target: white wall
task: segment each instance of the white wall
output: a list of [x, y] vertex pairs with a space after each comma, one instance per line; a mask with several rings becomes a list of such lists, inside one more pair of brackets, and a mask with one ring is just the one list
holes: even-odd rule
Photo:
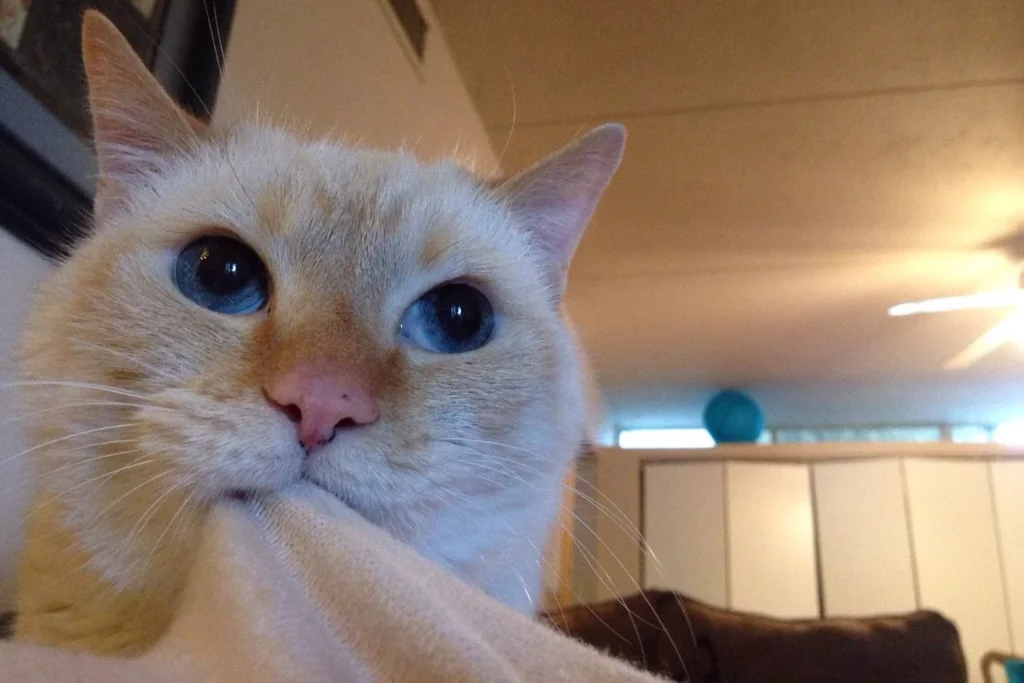
[[12, 605], [12, 583], [17, 553], [22, 537], [21, 520], [30, 495], [30, 475], [26, 459], [18, 458], [6, 462], [23, 449], [15, 418], [19, 411], [12, 390], [2, 385], [15, 379], [14, 346], [25, 314], [31, 301], [34, 289], [53, 267], [38, 254], [18, 241], [0, 228], [0, 611]]
[[490, 172], [497, 165], [484, 129], [454, 65], [437, 20], [424, 0], [417, 0], [429, 23], [424, 63], [418, 64], [407, 48], [385, 0], [307, 0], [302, 3], [284, 3], [274, 0], [248, 0], [238, 3], [228, 47], [224, 78], [218, 101], [216, 119], [225, 123], [247, 115], [290, 125], [314, 135], [334, 133], [369, 146], [389, 148], [405, 145], [426, 158], [456, 154], [461, 160], [474, 161], [479, 172]]

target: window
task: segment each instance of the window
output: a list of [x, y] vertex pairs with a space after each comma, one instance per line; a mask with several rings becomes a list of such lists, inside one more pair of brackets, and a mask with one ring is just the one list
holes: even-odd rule
[[872, 428], [848, 428], [802, 429], [787, 428], [774, 430], [776, 443], [816, 443], [861, 442], [919, 443], [938, 442], [942, 440], [942, 429], [938, 426], [891, 426]]
[[971, 425], [955, 425], [950, 428], [950, 440], [954, 443], [968, 443], [980, 444], [992, 442], [992, 428], [985, 425]]
[[[981, 424], [939, 425], [898, 425], [874, 427], [827, 428], [783, 428], [765, 429], [757, 444], [842, 443], [916, 443], [999, 444], [1024, 447], [1024, 418], [993, 426]], [[676, 449], [713, 447], [715, 442], [708, 432], [701, 428], [627, 428], [618, 432], [618, 446], [625, 449]]]
[[997, 443], [1010, 446], [1024, 446], [1024, 419], [1020, 419], [1012, 421], [1001, 423], [992, 430], [991, 435], [991, 441]]
[[625, 449], [670, 449], [709, 448], [715, 446], [715, 441], [704, 428], [675, 428], [673, 429], [623, 429], [618, 432], [618, 446]]

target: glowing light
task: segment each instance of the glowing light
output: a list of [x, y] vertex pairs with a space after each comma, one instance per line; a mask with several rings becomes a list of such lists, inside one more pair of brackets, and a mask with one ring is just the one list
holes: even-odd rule
[[623, 429], [618, 432], [618, 444], [620, 448], [629, 449], [674, 449], [707, 448], [715, 446], [715, 441], [704, 428], [656, 428], [654, 429]]
[[962, 296], [941, 298], [897, 304], [888, 310], [889, 315], [895, 317], [931, 313], [947, 312], [960, 310], [990, 308], [1011, 307], [1024, 305], [1024, 290], [1001, 291], [987, 292]]
[[1024, 418], [1011, 421], [1005, 422], [995, 427], [992, 437], [994, 442], [1011, 446], [1024, 446]]

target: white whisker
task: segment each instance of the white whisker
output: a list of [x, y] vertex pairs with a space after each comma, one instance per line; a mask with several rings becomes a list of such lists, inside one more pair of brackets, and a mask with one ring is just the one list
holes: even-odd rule
[[69, 462], [54, 468], [46, 470], [41, 476], [45, 478], [66, 470], [110, 458], [135, 453], [142, 452], [141, 448], [133, 448], [89, 457], [81, 459], [75, 459]]
[[[93, 523], [97, 522], [103, 517], [119, 503], [133, 493], [147, 485], [173, 472], [174, 471], [169, 468], [146, 480], [123, 493], [101, 510], [98, 514], [93, 517]], [[105, 475], [101, 478], [109, 478], [126, 470], [147, 464], [157, 462], [157, 459], [142, 459]]]
[[501, 152], [496, 162], [499, 171], [503, 160], [508, 149], [515, 130], [517, 119], [517, 102], [516, 93], [512, 76], [506, 64], [502, 63], [509, 85], [512, 102], [512, 114], [509, 132]]
[[[599, 571], [593, 562], [597, 561], [590, 552], [573, 538], [573, 543], [585, 554], [583, 558], [587, 563], [594, 574], [610, 594], [616, 594], [611, 584], [611, 578], [606, 571]], [[635, 616], [621, 597], [616, 599], [626, 608], [627, 614], [637, 638], [637, 642], [641, 650], [641, 655], [645, 658], [642, 640]], [[469, 504], [471, 508], [482, 510], [486, 509], [483, 505], [449, 489], [443, 489], [439, 492], [446, 494], [450, 498], [457, 498]], [[626, 643], [630, 643], [629, 639], [621, 634], [596, 613], [588, 603], [587, 608], [611, 633]], [[533, 547], [541, 561], [551, 567], [541, 551], [531, 540], [525, 539]], [[571, 533], [562, 521], [559, 526], [564, 533]], [[515, 531], [509, 523], [502, 526], [511, 533]]]
[[[126, 549], [130, 548], [132, 542], [137, 534], [141, 534], [148, 520], [154, 516], [165, 499], [167, 498], [176, 490], [191, 483], [193, 479], [187, 478], [172, 485], [158, 497], [155, 500], [139, 518], [127, 536], [125, 543]], [[143, 566], [143, 572], [148, 564], [148, 560]]]
[[[685, 672], [686, 666], [682, 653], [663, 620], [649, 599], [623, 562], [605, 540], [598, 535], [596, 531], [589, 524], [573, 511], [567, 511], [573, 516], [574, 520], [590, 533], [602, 545], [623, 571], [625, 575], [629, 576], [636, 589], [644, 599], [664, 633], [669, 636], [669, 641], [675, 652], [681, 665]], [[514, 450], [520, 450], [530, 453], [524, 449], [497, 442], [490, 442], [483, 440], [459, 439], [447, 440], [446, 438], [445, 442], [458, 445], [457, 441], [483, 443], [489, 445], [510, 447]], [[494, 457], [489, 454], [480, 452], [467, 447], [466, 450], [476, 455], [478, 459], [469, 463], [480, 465], [479, 460]], [[523, 463], [505, 463], [514, 466], [520, 466], [529, 471], [540, 473], [540, 471]], [[529, 481], [522, 477], [518, 477], [519, 481], [540, 491], [539, 485]], [[691, 637], [695, 639], [692, 627], [690, 623]], [[610, 586], [606, 586], [613, 595], [617, 592], [612, 590]], [[630, 612], [630, 619], [633, 620], [633, 616]], [[566, 528], [565, 530], [563, 525], [563, 530], [570, 533]], [[639, 630], [637, 629], [638, 640], [639, 638]], [[687, 621], [689, 625], [689, 618], [687, 614]], [[683, 612], [687, 612], [684, 607]], [[625, 602], [621, 603], [625, 606]]]
[[71, 434], [36, 445], [0, 461], [0, 467], [18, 458], [22, 457], [45, 447], [73, 439], [79, 437], [95, 433], [136, 426], [138, 422], [132, 422], [100, 427]]
[[112, 348], [98, 344], [93, 343], [81, 338], [77, 338], [71, 341], [72, 345], [91, 348], [128, 361], [156, 375], [173, 381], [178, 379], [167, 371], [154, 366], [130, 355]]
[[52, 380], [23, 380], [0, 384], [0, 389], [9, 388], [44, 387], [56, 386], [101, 391], [120, 395], [140, 400], [152, 402], [153, 399], [138, 393], [120, 388], [99, 384], [85, 382]]
[[114, 401], [99, 401], [95, 402], [75, 402], [31, 412], [20, 414], [1, 423], [0, 426], [6, 426], [22, 420], [47, 414], [66, 410], [72, 408], [97, 407], [127, 407], [142, 408], [164, 410], [176, 410], [168, 407]]

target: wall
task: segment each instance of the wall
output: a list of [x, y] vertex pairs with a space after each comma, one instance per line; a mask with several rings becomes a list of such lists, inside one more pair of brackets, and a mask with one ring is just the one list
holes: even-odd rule
[[22, 450], [16, 419], [18, 411], [12, 390], [3, 385], [15, 379], [14, 351], [16, 339], [36, 286], [53, 269], [51, 264], [0, 228], [0, 348], [0, 610], [9, 607], [11, 602], [13, 571], [22, 536], [20, 520], [31, 493], [28, 462], [21, 458], [10, 459]]
[[424, 62], [417, 65], [383, 0], [308, 0], [299, 7], [270, 0], [247, 0], [238, 4], [231, 33], [223, 81], [215, 118], [223, 123], [247, 116], [293, 126], [314, 135], [336, 134], [364, 145], [388, 148], [407, 146], [426, 158], [455, 154], [487, 174], [497, 166], [483, 127], [458, 74], [436, 19], [424, 0], [417, 0], [429, 24]]

